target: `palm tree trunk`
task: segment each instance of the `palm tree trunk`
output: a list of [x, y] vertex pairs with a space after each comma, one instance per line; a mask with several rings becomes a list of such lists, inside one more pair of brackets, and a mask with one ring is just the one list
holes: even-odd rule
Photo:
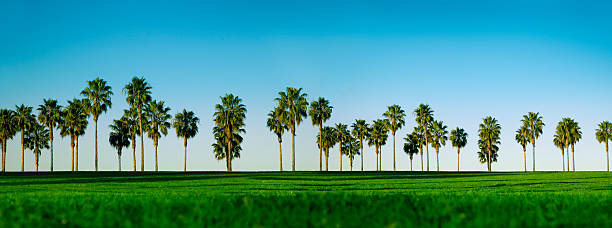
[[567, 170], [569, 173], [570, 168], [569, 155], [569, 144], [568, 144], [566, 149], [567, 163]]
[[460, 161], [459, 163], [460, 159], [460, 149], [461, 148], [457, 147], [457, 170], [459, 173], [460, 169]]
[[427, 128], [426, 124], [424, 128], [425, 132], [425, 136], [424, 134], [425, 140], [425, 145], [427, 156], [426, 155], [427, 163], [426, 161], [427, 166], [427, 170], [429, 173], [429, 160], [428, 145]]
[[227, 171], [232, 171], [231, 162], [231, 139], [228, 133], [227, 140], [227, 152], [226, 156], [227, 162]]
[[607, 140], [605, 144], [606, 146], [606, 159], [607, 169], [608, 173], [610, 171], [609, 168], [609, 161], [608, 146], [608, 142]]
[[565, 149], [563, 148], [561, 148], [562, 154], [562, 165], [563, 163], [562, 169], [563, 167], [562, 171], [565, 171]]
[[35, 151], [35, 160], [36, 172], [40, 171], [39, 170], [39, 153], [36, 151], [38, 151], [37, 146], [34, 151]]
[[95, 128], [95, 171], [98, 171], [98, 148], [97, 131], [97, 116], [94, 116]]
[[364, 171], [363, 167], [364, 169], [363, 164], [363, 140], [364, 139], [360, 138], [360, 150], [361, 166], [361, 170], [362, 172]]
[[378, 153], [379, 155], [378, 146], [375, 146], [375, 150], [376, 162], [376, 171], [379, 171], [379, 158]]
[[[319, 132], [320, 130], [319, 134], [320, 138], [319, 136], [319, 141], [320, 157], [320, 171], [322, 171], [322, 143], [321, 145], [322, 141], [322, 121], [320, 121], [319, 124]], [[281, 172], [282, 170], [282, 164], [281, 165]], [[282, 161], [280, 162], [282, 163]]]
[[487, 163], [488, 167], [488, 171], [491, 172], [491, 152], [489, 148], [488, 153]]
[[525, 172], [527, 172], [526, 157], [526, 148], [527, 147], [523, 146], [524, 158], [524, 166]]
[[51, 124], [49, 128], [50, 130], [49, 134], [50, 138], [50, 171], [53, 172], [53, 127]]
[[186, 172], [186, 166], [187, 150], [187, 139], [188, 138], [184, 137], [184, 172]]
[[413, 171], [413, 160], [414, 159], [410, 158], [410, 171]]
[[22, 151], [21, 149], [22, 154], [21, 161], [21, 172], [24, 172], [24, 149], [25, 151], [24, 144], [24, 130], [22, 127], [21, 132], [21, 147]]
[[79, 149], [78, 144], [78, 140], [79, 136], [77, 134], [76, 139], [76, 143], [75, 148], [76, 146], [75, 162], [75, 170], [78, 172], [78, 147]]
[[576, 160], [574, 160], [574, 145], [572, 142], [572, 172], [576, 172]]
[[326, 152], [325, 159], [326, 167], [325, 165], [326, 170], [324, 171], [328, 171], [328, 164], [329, 152], [329, 148], [326, 148]]
[[531, 139], [533, 140], [532, 146], [533, 152], [532, 156], [533, 154], [533, 172], [535, 172], [535, 163], [536, 165], [535, 155], [536, 151], [535, 153], [535, 139]]
[[437, 170], [439, 173], [439, 149], [440, 148], [436, 147], [436, 160]]
[[353, 157], [350, 157], [350, 171], [353, 171]]
[[340, 164], [339, 168], [340, 166], [340, 171], [342, 171], [342, 145], [341, 147], [342, 143], [342, 140], [340, 140], [339, 149], [340, 157], [339, 162], [340, 160]]
[[395, 150], [395, 132], [392, 132], [393, 144], [393, 171], [396, 171], [396, 165]]
[[157, 140], [154, 140], [154, 144], [155, 156], [155, 172], [158, 172], [158, 158], [157, 153], [158, 155], [157, 151], [158, 153], [157, 147], [158, 149], [158, 144]]
[[[292, 171], [296, 172], [295, 171], [295, 130], [292, 130]], [[295, 129], [295, 125], [293, 128]], [[326, 170], [327, 172], [327, 168], [326, 166]], [[326, 159], [327, 161], [327, 158]], [[326, 165], [327, 167], [327, 164]]]
[[[283, 171], [282, 164], [282, 138], [280, 137], [278, 137], [279, 147], [279, 161], [280, 169], [278, 169], [282, 172]], [[322, 171], [322, 159], [320, 156], [320, 171]], [[322, 153], [321, 151], [321, 155], [322, 157]]]
[[421, 164], [421, 171], [424, 171], [423, 158], [423, 148], [421, 144], [420, 149], [420, 154], [421, 160], [420, 158]]
[[121, 152], [121, 149], [118, 149], [118, 162], [119, 166], [118, 167], [118, 171], [121, 172], [121, 154], [120, 156]]
[[72, 157], [71, 161], [72, 165], [72, 170], [74, 173], [74, 155], [75, 157], [74, 151], [75, 153], [74, 148], [74, 138], [71, 134], [71, 147]]
[[141, 111], [142, 113], [142, 109], [140, 106], [138, 109], [138, 117], [140, 132], [141, 151], [141, 171], [144, 171], [144, 147], [143, 138], [144, 134], [142, 124], [142, 116]]
[[2, 141], [0, 145], [0, 153], [2, 157], [0, 162], [2, 167], [2, 172], [5, 172], [5, 145], [4, 147], [5, 143], [5, 141], [3, 138]]
[[379, 146], [379, 155], [378, 153], [379, 159], [378, 158], [379, 163], [379, 171], [382, 171], [382, 146]]
[[133, 169], [135, 173], [136, 170], [136, 148], [135, 135], [132, 135], [132, 141], [133, 157]]

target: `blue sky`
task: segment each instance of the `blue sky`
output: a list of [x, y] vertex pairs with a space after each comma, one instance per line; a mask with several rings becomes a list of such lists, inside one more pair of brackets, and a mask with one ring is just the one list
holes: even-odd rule
[[[370, 121], [380, 117], [388, 105], [398, 104], [410, 113], [420, 102], [433, 106], [436, 118], [442, 120], [451, 128], [461, 126], [470, 134], [468, 146], [461, 153], [462, 170], [486, 170], [476, 159], [476, 130], [483, 117], [492, 115], [502, 124], [502, 142], [499, 163], [493, 165], [493, 170], [521, 170], [523, 162], [521, 148], [514, 141], [514, 132], [519, 126], [522, 115], [530, 111], [541, 112], [546, 124], [544, 134], [537, 143], [537, 168], [544, 170], [560, 170], [560, 151], [552, 145], [552, 135], [557, 122], [563, 117], [572, 117], [580, 123], [584, 136], [576, 148], [576, 162], [578, 170], [603, 170], [604, 146], [595, 141], [594, 130], [598, 122], [611, 119], [612, 51], [612, 4], [604, 1], [476, 1], [469, 2], [441, 1], [414, 2], [404, 1], [179, 1], [166, 2], [78, 1], [0, 2], [0, 108], [13, 108], [15, 104], [40, 105], [43, 98], [54, 98], [65, 104], [67, 100], [79, 96], [87, 81], [99, 76], [109, 81], [115, 92], [112, 109], [101, 117], [99, 125], [106, 126], [120, 116], [126, 105], [121, 89], [133, 76], [144, 76], [153, 85], [153, 98], [166, 101], [175, 113], [184, 108], [194, 111], [201, 119], [200, 134], [190, 141], [188, 168], [196, 170], [224, 170], [224, 163], [214, 160], [210, 147], [213, 107], [221, 95], [231, 92], [243, 98], [248, 110], [243, 156], [234, 162], [235, 170], [276, 170], [278, 166], [276, 137], [265, 128], [266, 113], [274, 107], [276, 94], [288, 86], [303, 87], [311, 101], [321, 95], [330, 100], [334, 110], [329, 125], [340, 122], [350, 124], [358, 117]], [[296, 140], [297, 169], [318, 170], [318, 151], [315, 144], [316, 129], [307, 120], [298, 128]], [[182, 170], [182, 144], [173, 131], [159, 142], [160, 170]], [[108, 128], [100, 127], [100, 167], [104, 170], [116, 170], [116, 153], [107, 142]], [[80, 144], [80, 168], [93, 169], [93, 124]], [[70, 169], [69, 141], [55, 135], [55, 169]], [[398, 132], [397, 149], [398, 165], [403, 171], [409, 167], [408, 158], [401, 150], [402, 137], [415, 126], [413, 114], [408, 114], [408, 124]], [[455, 170], [456, 150], [448, 146], [440, 151], [441, 170]], [[19, 170], [19, 140], [11, 140], [8, 149], [8, 170]], [[154, 163], [151, 139], [145, 141], [146, 168], [152, 170]], [[391, 146], [389, 142], [383, 149], [383, 169], [392, 169]], [[290, 136], [286, 134], [283, 145], [284, 167], [290, 167]], [[373, 148], [365, 148], [366, 169], [375, 169]], [[330, 169], [338, 169], [338, 153], [336, 148], [331, 150]], [[123, 169], [131, 168], [131, 151], [123, 153]], [[26, 154], [26, 170], [34, 169], [33, 156], [29, 150]], [[41, 169], [48, 170], [48, 152], [42, 152]]]

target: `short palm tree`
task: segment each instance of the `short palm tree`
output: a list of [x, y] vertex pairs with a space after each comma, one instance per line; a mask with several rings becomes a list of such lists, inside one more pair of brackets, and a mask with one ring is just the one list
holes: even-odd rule
[[[212, 144], [213, 150], [214, 155], [217, 160], [222, 160], [227, 159], [229, 153], [232, 159], [239, 158], [240, 156], [240, 152], [242, 149], [241, 144], [243, 140], [242, 136], [240, 134], [246, 132], [242, 128], [232, 134], [230, 141], [226, 139], [224, 131], [220, 128], [215, 126], [213, 129], [213, 135], [215, 139], [215, 143]], [[230, 142], [231, 151], [229, 151], [229, 148], [225, 142]]]
[[360, 151], [361, 165], [361, 171], [363, 171], [363, 140], [369, 136], [369, 126], [366, 122], [365, 120], [355, 120], [355, 122], [351, 126], [352, 129], [351, 134], [359, 140]]
[[100, 115], [110, 109], [112, 104], [111, 99], [111, 95], [113, 95], [112, 88], [108, 85], [106, 81], [100, 78], [95, 79], [87, 82], [88, 85], [81, 93], [85, 98], [87, 105], [87, 112], [93, 116], [94, 123], [95, 153], [95, 171], [98, 171], [98, 151], [97, 128], [97, 122]]
[[452, 144], [452, 146], [457, 148], [457, 171], [459, 171], [460, 170], [459, 165], [459, 159], [460, 149], [466, 146], [467, 144], [467, 139], [468, 135], [465, 131], [464, 129], [458, 127], [455, 129], [451, 130], [450, 136], [450, 140]]
[[287, 112], [283, 109], [278, 106], [268, 113], [267, 125], [268, 129], [276, 135], [279, 145], [279, 159], [280, 171], [283, 171], [282, 162], [282, 136], [287, 129], [288, 131], [288, 126], [284, 123], [287, 123]]
[[129, 134], [133, 155], [133, 171], [137, 171], [136, 152], [136, 136], [137, 136], [141, 135], [140, 130], [140, 129], [137, 110], [132, 108], [131, 108], [124, 110], [124, 112], [122, 118], [127, 122]]
[[296, 127], [301, 123], [302, 119], [307, 117], [308, 102], [306, 101], [307, 94], [302, 92], [302, 88], [296, 89], [298, 88], [288, 87], [285, 92], [279, 92], [280, 97], [276, 98], [280, 107], [288, 112], [287, 125], [288, 125], [292, 135], [292, 171], [295, 171], [295, 135]]
[[16, 126], [14, 122], [14, 118], [15, 114], [14, 111], [7, 109], [0, 109], [0, 143], [2, 158], [2, 172], [5, 172], [6, 163], [7, 141], [12, 138], [16, 134], [17, 130]]
[[342, 150], [343, 148], [344, 143], [349, 140], [350, 136], [350, 134], [348, 130], [348, 126], [344, 124], [338, 123], [335, 128], [334, 135], [336, 138], [336, 140], [339, 144], [340, 164], [339, 168], [341, 172], [342, 170], [342, 155], [344, 154]]
[[413, 160], [414, 154], [420, 153], [419, 152], [419, 135], [414, 132], [406, 135], [405, 139], [404, 137], [405, 142], [403, 148], [404, 152], [409, 155], [410, 161], [410, 171], [413, 171]]
[[526, 155], [526, 147], [529, 142], [529, 131], [527, 126], [526, 125], [522, 125], [519, 129], [518, 128], [515, 135], [515, 139], [519, 145], [521, 145], [522, 148], [524, 153], [524, 166], [525, 172], [527, 172]]
[[[126, 100], [129, 105], [130, 109], [135, 110], [138, 117], [139, 132], [145, 132], [145, 129], [143, 127], [143, 110], [151, 100], [151, 90], [152, 88], [144, 78], [133, 77], [130, 82], [123, 88], [123, 92], [127, 95]], [[141, 154], [141, 171], [144, 171], [144, 144], [143, 135], [145, 134], [140, 134]]]
[[317, 136], [318, 147], [322, 148], [324, 152], [325, 158], [325, 171], [329, 171], [329, 149], [335, 145], [337, 141], [336, 142], [335, 132], [334, 134], [335, 129], [331, 127], [325, 126], [322, 130]]
[[528, 131], [529, 135], [529, 140], [532, 144], [533, 152], [533, 170], [535, 173], [535, 143], [536, 141], [542, 133], [543, 131], [543, 126], [546, 126], [545, 125], [542, 120], [542, 116], [538, 113], [530, 112], [526, 115], [524, 115], [522, 120], [523, 124], [523, 125], [527, 126]]
[[603, 121], [605, 122], [601, 122], [598, 126], [598, 129], [596, 129], [596, 138], [599, 143], [605, 143], [606, 155], [606, 163], [608, 173], [610, 171], [609, 167], [609, 163], [608, 144], [611, 139], [612, 141], [612, 123], [608, 121]]
[[159, 139], [163, 136], [167, 135], [168, 131], [171, 127], [171, 122], [172, 116], [173, 115], [169, 114], [170, 108], [166, 107], [164, 101], [157, 101], [153, 100], [146, 106], [145, 113], [148, 125], [145, 129], [147, 130], [147, 136], [153, 140], [153, 142], [155, 153], [155, 171], [158, 172], [158, 147]]
[[565, 158], [564, 154], [565, 150], [565, 143], [564, 145], [565, 140], [563, 139], [562, 132], [561, 132], [558, 127], [557, 130], [553, 137], [553, 143], [557, 148], [561, 149], [562, 155], [562, 170], [565, 171]]
[[[428, 136], [428, 126], [434, 121], [433, 112], [434, 112], [430, 107], [429, 105], [424, 104], [420, 104], [418, 108], [414, 110], [414, 113], [416, 117], [416, 121], [419, 126], [423, 128], [425, 136]], [[428, 147], [429, 141], [428, 137], [425, 137], [424, 136], [425, 143], [424, 143], [426, 151], [427, 167], [427, 171], [429, 171], [429, 158]]]
[[344, 154], [345, 155], [349, 158], [350, 166], [350, 171], [353, 171], [353, 162], [355, 155], [359, 155], [360, 153], [360, 144], [357, 138], [354, 137], [349, 134], [348, 134], [347, 138], [344, 142], [342, 146], [343, 147], [345, 147], [342, 149]]
[[573, 120], [570, 118], [564, 118], [558, 123], [557, 130], [560, 134], [560, 139], [561, 137], [564, 141], [564, 147], [566, 150], [567, 168], [568, 173], [570, 169], [570, 163], [569, 159], [570, 153], [569, 151], [571, 142], [571, 136], [572, 126]]
[[75, 153], [76, 139], [79, 132], [80, 127], [87, 124], [87, 113], [85, 109], [84, 110], [83, 100], [78, 99], [74, 99], [69, 101], [63, 114], [63, 122], [60, 127], [60, 135], [63, 137], [70, 136], [70, 143], [72, 154], [72, 165], [71, 167], [72, 171], [75, 171]]
[[496, 148], [499, 143], [500, 145], [500, 138], [501, 126], [495, 118], [489, 116], [484, 118], [482, 123], [479, 126], [479, 136], [481, 143], [479, 143], [481, 148], [481, 152], [486, 152], [487, 166], [489, 173], [491, 170], [492, 157], [497, 150]]
[[21, 135], [21, 149], [22, 147], [21, 154], [21, 172], [24, 172], [24, 162], [25, 140], [25, 135], [30, 128], [32, 124], [36, 121], [36, 117], [32, 113], [33, 108], [22, 104], [21, 106], [16, 106], [15, 109], [14, 123], [16, 128], [15, 130], [20, 131]]
[[49, 99], [44, 99], [42, 105], [40, 105], [38, 109], [39, 113], [38, 118], [39, 122], [47, 127], [49, 131], [50, 143], [50, 160], [51, 164], [50, 167], [50, 171], [53, 172], [53, 129], [57, 127], [62, 124], [62, 106], [57, 104], [57, 100]]
[[79, 171], [79, 137], [83, 136], [85, 133], [89, 122], [88, 121], [88, 117], [89, 115], [87, 111], [87, 104], [86, 100], [83, 99], [78, 105], [75, 102], [75, 108], [78, 109], [81, 114], [79, 115], [74, 115], [78, 117], [78, 119], [77, 124], [72, 127], [74, 127], [75, 141], [75, 157], [74, 161], [75, 165], [75, 171]]
[[439, 148], [446, 145], [446, 141], [448, 138], [447, 134], [448, 136], [447, 126], [441, 121], [433, 121], [431, 125], [432, 139], [431, 143], [433, 148], [435, 148], [436, 152], [436, 171], [439, 171]]
[[570, 136], [569, 134], [570, 140], [569, 139], [570, 144], [572, 153], [572, 171], [575, 171], [575, 162], [574, 151], [575, 145], [582, 137], [582, 133], [580, 129], [581, 129], [576, 121], [572, 120], [570, 126]]
[[32, 150], [35, 155], [35, 161], [36, 173], [39, 169], [39, 159], [42, 149], [49, 149], [50, 135], [48, 130], [42, 125], [35, 121], [30, 127], [30, 129], [27, 134], [25, 138], [25, 144], [26, 148]]
[[377, 161], [376, 160], [377, 167], [377, 171], [382, 171], [382, 161], [381, 163], [382, 146], [385, 145], [388, 138], [388, 122], [386, 119], [382, 120], [378, 119], [373, 122], [369, 136], [368, 143], [375, 146], [375, 149]]
[[[333, 107], [329, 103], [329, 101], [322, 97], [320, 97], [315, 101], [310, 104], [309, 112], [312, 122], [313, 126], [319, 126], [319, 134], [322, 130], [323, 123], [330, 119]], [[320, 148], [320, 171], [322, 171], [322, 148]]]
[[198, 133], [198, 129], [199, 119], [194, 112], [185, 110], [176, 114], [173, 121], [173, 127], [175, 128], [177, 137], [182, 137], [184, 140], [184, 170], [186, 173], [187, 141], [189, 138], [193, 138]]
[[[427, 138], [431, 139], [431, 137], [425, 137], [424, 132], [424, 128], [423, 128], [420, 126], [415, 126], [413, 130], [413, 134], [417, 137], [417, 141], [419, 150], [421, 167], [421, 171], [424, 171], [424, 163], [423, 154], [423, 144], [424, 146]], [[429, 136], [431, 136], [431, 134], [429, 131]]]
[[216, 105], [215, 108], [214, 118], [216, 127], [222, 131], [224, 135], [223, 139], [227, 149], [226, 155], [227, 163], [227, 170], [232, 172], [232, 167], [231, 163], [232, 159], [232, 144], [234, 135], [244, 132], [243, 128], [245, 124], [246, 114], [247, 110], [241, 99], [239, 97], [232, 94], [227, 94], [221, 98], [221, 103]]
[[111, 146], [117, 149], [118, 159], [118, 171], [121, 171], [121, 162], [122, 148], [129, 147], [130, 143], [130, 137], [129, 132], [128, 123], [124, 117], [118, 120], [114, 120], [112, 125], [108, 126], [111, 128], [111, 132], [109, 135], [109, 142]]
[[387, 107], [388, 109], [383, 115], [388, 121], [389, 122], [389, 126], [388, 127], [392, 134], [393, 156], [393, 170], [396, 171], [395, 145], [395, 132], [405, 125], [405, 115], [406, 117], [405, 111], [401, 109], [402, 108], [398, 105], [394, 104], [394, 105]]

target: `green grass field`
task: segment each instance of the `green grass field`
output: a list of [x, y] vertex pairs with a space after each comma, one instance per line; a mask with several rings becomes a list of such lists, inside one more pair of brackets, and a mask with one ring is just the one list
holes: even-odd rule
[[521, 173], [447, 172], [436, 173], [404, 172], [343, 172], [320, 173], [316, 172], [266, 172], [140, 173], [92, 172], [78, 173], [61, 172], [57, 173], [14, 173], [0, 174], [0, 227], [186, 227], [458, 227], [612, 227], [612, 173], [594, 172], [561, 173], [555, 172]]

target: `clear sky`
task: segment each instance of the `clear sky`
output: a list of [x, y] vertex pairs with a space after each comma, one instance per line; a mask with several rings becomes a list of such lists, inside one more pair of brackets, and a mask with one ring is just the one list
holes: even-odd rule
[[[523, 166], [522, 149], [514, 140], [514, 132], [519, 126], [522, 115], [530, 111], [541, 112], [546, 125], [542, 136], [536, 143], [537, 168], [541, 170], [560, 170], [562, 153], [551, 143], [554, 129], [561, 117], [571, 117], [579, 121], [584, 136], [576, 146], [576, 165], [578, 170], [605, 170], [604, 146], [595, 140], [594, 130], [599, 122], [612, 119], [612, 66], [612, 6], [609, 1], [441, 1], [278, 1], [274, 2], [252, 1], [142, 1], [2, 1], [0, 5], [0, 108], [12, 108], [19, 103], [37, 107], [45, 97], [58, 99], [61, 103], [78, 96], [88, 80], [101, 77], [110, 82], [114, 92], [112, 109], [101, 116], [99, 121], [100, 163], [101, 170], [117, 170], [117, 153], [108, 143], [108, 125], [128, 107], [121, 89], [133, 76], [144, 76], [153, 87], [153, 98], [165, 101], [172, 109], [172, 115], [185, 108], [193, 111], [201, 118], [200, 133], [189, 143], [188, 168], [192, 170], [224, 170], [224, 161], [215, 161], [210, 145], [213, 141], [211, 132], [213, 107], [225, 93], [233, 93], [241, 97], [248, 108], [243, 156], [233, 162], [234, 170], [278, 170], [278, 145], [275, 137], [265, 126], [266, 114], [274, 107], [276, 94], [288, 86], [302, 87], [311, 101], [320, 96], [329, 99], [334, 107], [332, 118], [325, 124], [352, 123], [357, 117], [370, 121], [380, 117], [388, 105], [397, 104], [408, 112], [407, 125], [399, 131], [396, 145], [399, 170], [409, 169], [409, 158], [401, 149], [403, 136], [415, 126], [413, 111], [419, 103], [428, 103], [434, 110], [436, 119], [442, 120], [451, 128], [459, 126], [468, 130], [469, 142], [460, 155], [463, 170], [486, 170], [486, 165], [477, 161], [476, 130], [483, 117], [490, 115], [498, 119], [503, 129], [499, 163], [493, 164], [493, 170], [521, 170]], [[315, 143], [316, 130], [309, 119], [298, 127], [296, 141], [297, 170], [318, 170], [318, 150]], [[160, 170], [182, 170], [182, 143], [173, 131], [160, 140], [159, 152]], [[70, 170], [69, 139], [60, 137], [55, 131], [55, 170]], [[80, 169], [93, 170], [93, 123], [80, 143]], [[20, 169], [20, 148], [18, 135], [8, 144], [8, 170]], [[440, 152], [440, 170], [456, 170], [456, 151], [447, 145]], [[291, 168], [291, 137], [286, 133], [283, 144], [284, 168]], [[145, 139], [145, 165], [148, 170], [154, 168], [152, 140]], [[382, 161], [384, 170], [392, 169], [391, 141], [383, 149]], [[365, 168], [371, 170], [375, 168], [374, 148], [365, 147]], [[123, 170], [132, 168], [131, 148], [123, 152]], [[338, 170], [338, 150], [331, 149], [330, 170]], [[49, 152], [43, 151], [40, 170], [49, 169]], [[33, 153], [26, 151], [26, 170], [34, 170]], [[435, 165], [435, 156], [431, 152], [431, 165]], [[527, 161], [531, 165], [531, 149]]]

